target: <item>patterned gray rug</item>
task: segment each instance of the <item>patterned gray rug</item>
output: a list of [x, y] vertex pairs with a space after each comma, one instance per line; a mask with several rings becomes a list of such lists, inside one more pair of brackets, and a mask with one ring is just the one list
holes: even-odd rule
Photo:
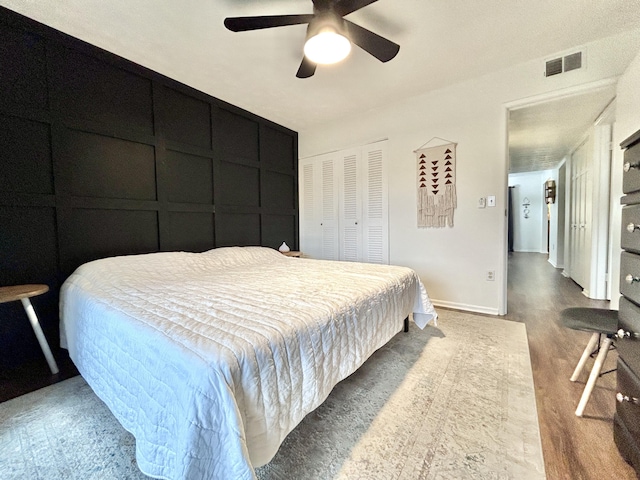
[[[545, 479], [528, 347], [524, 324], [440, 309], [439, 326], [420, 330], [413, 325], [409, 334], [400, 333], [388, 344], [377, 352], [353, 375], [338, 385], [327, 400], [290, 434], [271, 463], [256, 470], [258, 480], [318, 480], [341, 479], [378, 480], [457, 479]], [[135, 439], [125, 431], [80, 376], [0, 404], [0, 479], [146, 479], [135, 464]]]

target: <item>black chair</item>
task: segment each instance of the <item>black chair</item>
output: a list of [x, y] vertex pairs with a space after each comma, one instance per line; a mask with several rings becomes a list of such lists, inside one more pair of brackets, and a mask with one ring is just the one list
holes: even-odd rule
[[601, 374], [602, 367], [613, 342], [617, 338], [618, 322], [618, 311], [599, 308], [576, 308], [564, 309], [560, 314], [560, 323], [566, 328], [593, 333], [570, 379], [573, 383], [577, 380], [583, 369], [588, 358], [597, 352], [597, 356], [575, 413], [577, 416], [581, 417], [597, 380]]

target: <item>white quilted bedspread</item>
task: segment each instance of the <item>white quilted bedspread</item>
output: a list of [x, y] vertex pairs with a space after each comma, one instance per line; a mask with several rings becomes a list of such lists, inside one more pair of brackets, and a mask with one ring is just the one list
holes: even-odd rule
[[124, 427], [136, 437], [137, 462], [144, 474], [169, 479], [255, 479], [253, 468], [269, 462], [288, 433], [311, 411], [323, 402], [334, 386], [357, 368], [401, 329], [403, 319], [414, 311], [414, 320], [422, 327], [437, 316], [415, 271], [402, 267], [289, 258], [271, 249], [256, 247], [228, 247], [201, 253], [169, 252], [101, 259], [81, 266], [67, 280], [61, 290], [61, 341], [84, 378]]

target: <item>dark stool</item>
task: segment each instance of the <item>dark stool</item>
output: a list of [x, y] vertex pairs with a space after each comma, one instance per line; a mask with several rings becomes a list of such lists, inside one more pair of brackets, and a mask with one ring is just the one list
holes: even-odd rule
[[[588, 358], [597, 351], [597, 356], [575, 413], [577, 416], [581, 417], [595, 385], [596, 381], [600, 375], [609, 350], [617, 336], [618, 324], [618, 311], [596, 308], [567, 308], [560, 313], [560, 322], [564, 327], [581, 331], [592, 332], [591, 337], [570, 379], [572, 383], [576, 381], [581, 373]], [[606, 336], [601, 343], [602, 336]]]

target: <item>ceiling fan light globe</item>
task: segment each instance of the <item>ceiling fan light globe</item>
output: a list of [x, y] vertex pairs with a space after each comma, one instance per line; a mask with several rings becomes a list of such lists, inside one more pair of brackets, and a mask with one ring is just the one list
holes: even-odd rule
[[342, 60], [347, 57], [351, 50], [351, 42], [344, 36], [332, 30], [324, 30], [307, 39], [304, 48], [304, 53], [307, 58], [313, 62], [319, 64], [333, 64]]

